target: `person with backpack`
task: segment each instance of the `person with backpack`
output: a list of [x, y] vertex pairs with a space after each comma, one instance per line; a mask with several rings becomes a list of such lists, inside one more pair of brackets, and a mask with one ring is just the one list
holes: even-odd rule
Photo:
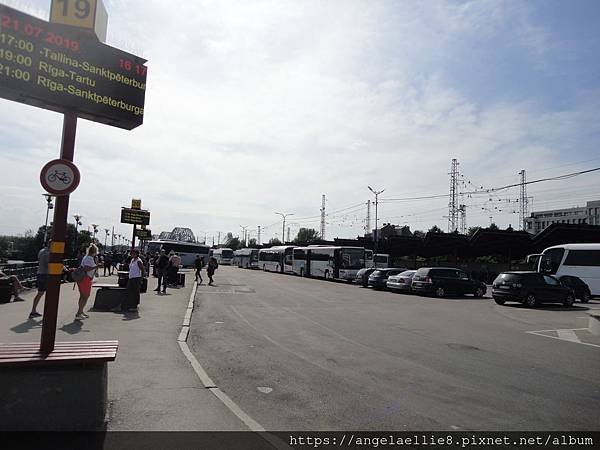
[[213, 281], [213, 276], [215, 272], [218, 267], [218, 263], [216, 259], [212, 256], [211, 256], [208, 263], [207, 270], [207, 274], [209, 278], [209, 282], [208, 285], [213, 285], [214, 279]]
[[87, 248], [86, 255], [82, 259], [79, 268], [73, 272], [73, 278], [76, 282], [80, 293], [80, 297], [78, 303], [78, 309], [74, 320], [80, 321], [90, 317], [84, 312], [84, 308], [91, 293], [92, 281], [97, 270], [101, 265], [97, 263], [95, 258], [98, 253], [98, 249], [93, 243]]
[[201, 274], [201, 269], [202, 269], [204, 265], [204, 261], [202, 257], [200, 255], [196, 255], [196, 258], [194, 262], [195, 270], [196, 268], [195, 277], [196, 281], [200, 283], [197, 284], [201, 285], [203, 281]]

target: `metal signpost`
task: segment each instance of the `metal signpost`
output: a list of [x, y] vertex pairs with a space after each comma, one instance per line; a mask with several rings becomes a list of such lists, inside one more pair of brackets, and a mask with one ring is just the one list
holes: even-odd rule
[[[145, 238], [139, 235], [141, 231], [143, 236], [146, 236], [145, 231], [149, 234], [149, 230], [145, 230], [145, 228], [150, 222], [150, 212], [146, 210], [141, 209], [141, 199], [132, 199], [131, 208], [122, 207], [121, 212], [121, 223], [129, 224], [133, 224], [133, 231], [131, 248], [135, 249], [135, 239], [137, 235], [142, 241]], [[141, 225], [142, 230], [137, 229], [137, 225]]]
[[100, 0], [54, 0], [51, 9], [51, 23], [0, 4], [0, 97], [63, 113], [64, 117], [60, 159], [52, 161], [42, 168], [40, 180], [46, 191], [56, 196], [56, 200], [48, 269], [48, 277], [40, 351], [46, 355], [54, 350], [60, 286], [63, 268], [69, 200], [69, 195], [79, 184], [79, 172], [73, 163], [77, 121], [78, 117], [130, 130], [142, 124], [143, 120], [147, 68], [144, 59], [104, 44], [98, 39], [105, 40], [107, 16]]

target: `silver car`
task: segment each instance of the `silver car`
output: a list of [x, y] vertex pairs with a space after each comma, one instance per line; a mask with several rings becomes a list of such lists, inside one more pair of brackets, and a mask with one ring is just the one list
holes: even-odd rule
[[387, 288], [393, 291], [402, 292], [410, 292], [412, 283], [412, 279], [417, 270], [408, 270], [399, 274], [390, 276], [387, 280]]

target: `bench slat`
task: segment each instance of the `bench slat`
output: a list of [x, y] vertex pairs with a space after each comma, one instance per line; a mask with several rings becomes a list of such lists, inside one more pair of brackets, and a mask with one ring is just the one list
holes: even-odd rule
[[26, 343], [20, 343], [0, 344], [0, 367], [8, 366], [29, 365], [40, 365], [58, 363], [94, 363], [111, 361], [115, 361], [118, 348], [118, 340], [108, 340], [106, 341], [84, 341], [62, 342], [55, 344], [55, 348], [50, 354], [46, 355], [40, 353], [39, 344], [34, 342]]

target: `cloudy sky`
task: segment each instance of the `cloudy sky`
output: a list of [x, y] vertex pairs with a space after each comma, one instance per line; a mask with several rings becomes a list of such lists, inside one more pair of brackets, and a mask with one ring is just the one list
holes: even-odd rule
[[[318, 228], [322, 194], [326, 194], [327, 237], [351, 237], [364, 233], [367, 200], [374, 198], [367, 188], [384, 189], [379, 206], [379, 220], [426, 230], [435, 224], [447, 230], [448, 197], [414, 200], [405, 198], [448, 194], [451, 158], [457, 158], [465, 192], [518, 183], [522, 168], [530, 180], [600, 167], [600, 27], [600, 1], [507, 1], [197, 0], [182, 3], [160, 0], [104, 0], [109, 15], [108, 44], [149, 59], [144, 124], [130, 132], [80, 119], [78, 126], [75, 160], [83, 176], [80, 186], [71, 197], [70, 216], [81, 213], [84, 228], [93, 223], [129, 235], [131, 226], [119, 225], [120, 207], [139, 197], [150, 211], [153, 234], [178, 226], [191, 228], [201, 239], [230, 231], [240, 235], [240, 225], [247, 226], [255, 238], [258, 224], [263, 227], [262, 240], [281, 235], [281, 221], [274, 211], [290, 213], [292, 236], [300, 226]], [[46, 210], [38, 175], [43, 164], [59, 155], [62, 115], [0, 99], [0, 159], [2, 168], [0, 214], [0, 234], [19, 234], [42, 225]], [[600, 171], [567, 180], [533, 184], [527, 189], [535, 210], [581, 205], [600, 198]], [[518, 188], [489, 195], [465, 196], [468, 226], [496, 224], [518, 228]], [[6, 4], [47, 20], [50, 0], [2, 0]]]

